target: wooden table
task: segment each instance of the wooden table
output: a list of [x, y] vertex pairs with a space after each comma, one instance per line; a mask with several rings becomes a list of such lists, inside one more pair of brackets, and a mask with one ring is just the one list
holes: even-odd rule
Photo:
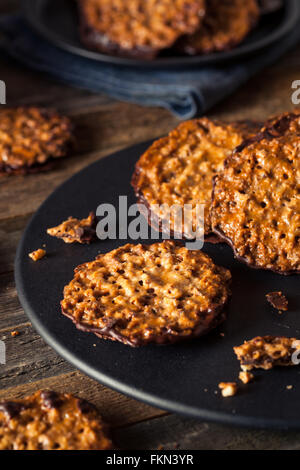
[[[300, 449], [300, 433], [285, 433], [247, 430], [205, 423], [176, 416], [138, 402], [100, 385], [75, 369], [56, 354], [33, 329], [19, 303], [14, 282], [13, 265], [16, 248], [22, 232], [30, 217], [47, 196], [62, 182], [90, 163], [119, 149], [160, 135], [168, 131], [177, 124], [178, 120], [168, 112], [159, 108], [147, 108], [115, 101], [110, 98], [58, 84], [11, 61], [0, 54], [0, 78], [7, 83], [8, 105], [30, 104], [56, 107], [71, 116], [80, 129], [79, 147], [76, 155], [63, 161], [51, 172], [28, 176], [0, 177], [0, 340], [5, 341], [7, 349], [7, 365], [0, 365], [0, 399], [21, 397], [38, 389], [47, 387], [57, 390], [72, 392], [93, 402], [113, 428], [116, 440], [121, 449], [156, 449], [161, 446], [168, 450], [178, 446], [182, 449]], [[300, 77], [300, 46], [274, 66], [266, 70], [221, 104], [211, 110], [210, 116], [229, 119], [250, 118], [263, 120], [270, 114], [291, 109], [291, 83]], [[1, 0], [0, 13], [15, 9], [17, 1], [13, 0]], [[10, 334], [17, 329], [21, 335], [14, 337]]]

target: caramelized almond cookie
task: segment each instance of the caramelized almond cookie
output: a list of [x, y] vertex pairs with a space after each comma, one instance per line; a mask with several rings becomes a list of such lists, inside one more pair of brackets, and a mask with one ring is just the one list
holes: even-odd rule
[[116, 340], [131, 346], [138, 346], [150, 343], [170, 343], [195, 337], [206, 333], [224, 320], [226, 315], [224, 310], [230, 296], [230, 288], [231, 276], [229, 271], [214, 264], [208, 256], [200, 251], [193, 251], [171, 241], [148, 245], [126, 245], [106, 254], [99, 255], [96, 260], [76, 267], [74, 279], [64, 288], [64, 298], [61, 303], [62, 312], [74, 322], [77, 328], [89, 332], [93, 332], [102, 338]]
[[[227, 123], [201, 118], [182, 123], [167, 136], [154, 142], [150, 148], [143, 154], [137, 163], [132, 180], [132, 185], [139, 203], [146, 209], [146, 216], [150, 225], [159, 230], [164, 231], [164, 221], [166, 217], [161, 208], [155, 207], [164, 204], [170, 206], [177, 205], [182, 208], [186, 205], [191, 205], [192, 209], [189, 213], [185, 213], [187, 220], [195, 233], [197, 226], [197, 219], [196, 208], [197, 204], [204, 204], [204, 230], [207, 237], [211, 234], [210, 210], [212, 191], [212, 179], [223, 167], [224, 161], [243, 140], [248, 138], [260, 130], [261, 124], [250, 121]], [[170, 229], [172, 233], [179, 232], [175, 217], [171, 217]], [[186, 227], [182, 227], [183, 235], [187, 238], [191, 238], [190, 233], [186, 233]]]
[[150, 0], [146, 1], [142, 0], [89, 0], [78, 0], [81, 24], [80, 29], [82, 42], [89, 48], [96, 49], [108, 54], [139, 58], [147, 60], [154, 59], [162, 49], [170, 48], [181, 35], [195, 32], [201, 24], [205, 11], [205, 0]]
[[280, 337], [272, 336], [266, 336], [262, 337], [257, 337], [251, 340], [245, 341], [242, 345], [233, 348], [236, 355], [241, 365], [242, 371], [249, 371], [255, 368], [268, 370], [276, 366], [292, 366], [297, 364], [292, 361], [293, 352], [294, 353], [298, 351], [300, 354], [300, 341], [295, 338]]
[[256, 24], [259, 18], [260, 14], [259, 8], [256, 0], [209, 0], [207, 3], [207, 11], [203, 23], [197, 32], [178, 40], [176, 48], [189, 55], [206, 54], [218, 51], [222, 51], [230, 49], [242, 42]]
[[92, 242], [96, 237], [96, 226], [97, 222], [96, 218], [95, 213], [91, 212], [87, 218], [81, 220], [71, 217], [66, 220], [56, 227], [51, 228], [47, 229], [47, 234], [54, 237], [62, 239], [65, 243], [73, 243], [77, 242], [83, 244], [88, 244]]
[[56, 111], [42, 108], [30, 107], [20, 107], [18, 108], [4, 108], [0, 110], [0, 173], [28, 173], [42, 171], [48, 168], [46, 163], [50, 160], [66, 156], [73, 138], [73, 127], [69, 118], [59, 115]]
[[23, 399], [12, 401], [0, 401], [0, 450], [107, 450], [112, 449], [112, 443], [108, 436], [108, 430], [94, 406], [83, 400], [68, 394], [62, 394], [47, 390], [39, 391], [34, 394]]
[[299, 184], [300, 176], [300, 115], [291, 114], [285, 115], [248, 142], [244, 143], [226, 160], [224, 170], [215, 178], [211, 213], [212, 227], [214, 232], [225, 241], [231, 245], [237, 258], [253, 267], [272, 270], [281, 274], [300, 273], [300, 205], [299, 196], [300, 188]]

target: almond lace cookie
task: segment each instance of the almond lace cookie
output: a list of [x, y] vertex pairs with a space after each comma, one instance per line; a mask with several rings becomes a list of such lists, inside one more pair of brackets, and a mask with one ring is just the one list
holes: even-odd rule
[[300, 353], [300, 341], [295, 338], [291, 338], [271, 336], [266, 336], [262, 337], [257, 337], [245, 342], [241, 345], [233, 348], [241, 365], [242, 370], [249, 371], [255, 368], [268, 370], [276, 366], [292, 366], [297, 364], [292, 361], [293, 352]]
[[91, 0], [78, 0], [81, 23], [80, 29], [82, 42], [89, 48], [96, 49], [109, 54], [146, 59], [154, 59], [161, 50], [171, 47], [180, 35], [194, 33], [201, 24], [205, 11], [205, 0], [199, 0]]
[[211, 213], [212, 227], [214, 232], [233, 247], [236, 257], [253, 267], [273, 270], [282, 274], [300, 273], [300, 119], [300, 115], [292, 113], [276, 119], [254, 138], [243, 144], [226, 161], [224, 170], [215, 179]]
[[207, 3], [207, 11], [203, 23], [197, 32], [178, 40], [176, 48], [189, 55], [206, 54], [218, 51], [222, 51], [230, 49], [242, 42], [258, 21], [260, 14], [259, 8], [256, 0], [209, 0]]
[[106, 254], [99, 255], [95, 261], [86, 263], [76, 268], [74, 279], [64, 288], [64, 298], [61, 303], [62, 312], [74, 322], [77, 328], [89, 332], [93, 332], [100, 337], [119, 341], [132, 346], [138, 346], [150, 343], [170, 343], [202, 335], [206, 333], [224, 320], [226, 315], [224, 310], [229, 298], [231, 277], [230, 272], [224, 268], [215, 265], [209, 257], [200, 251], [191, 251], [171, 240], [149, 245], [126, 245]]
[[37, 392], [31, 396], [13, 401], [6, 401], [0, 402], [0, 450], [107, 450], [112, 449], [112, 443], [108, 435], [108, 430], [94, 406], [84, 400], [75, 397], [69, 394], [64, 394], [46, 390]]
[[[166, 216], [158, 206], [165, 204], [169, 206], [177, 205], [183, 208], [185, 204], [185, 219], [196, 232], [198, 221], [196, 208], [197, 204], [204, 204], [204, 227], [206, 237], [211, 233], [210, 209], [212, 192], [212, 179], [223, 167], [224, 161], [243, 140], [248, 138], [260, 130], [261, 124], [250, 121], [227, 123], [201, 118], [182, 123], [167, 136], [154, 142], [150, 148], [144, 153], [137, 163], [132, 180], [132, 185], [135, 191], [138, 201], [142, 206], [147, 208], [146, 216], [150, 224], [164, 232], [164, 226], [163, 222]], [[170, 229], [174, 233], [178, 232], [178, 225], [171, 213]], [[189, 239], [191, 234], [186, 232], [186, 227], [182, 227], [183, 235]], [[187, 205], [191, 205], [192, 209], [189, 213], [186, 210]]]
[[32, 107], [21, 107], [17, 108], [4, 108], [0, 110], [0, 173], [27, 173], [41, 171], [47, 168], [46, 164], [50, 159], [54, 159], [66, 156], [73, 140], [73, 127], [69, 118], [59, 115], [56, 111], [47, 109]]
[[81, 220], [71, 217], [66, 220], [56, 227], [51, 228], [47, 229], [47, 234], [54, 237], [62, 239], [65, 243], [73, 243], [77, 242], [83, 244], [88, 244], [92, 242], [96, 237], [96, 230], [97, 220], [94, 212], [91, 212], [87, 218]]

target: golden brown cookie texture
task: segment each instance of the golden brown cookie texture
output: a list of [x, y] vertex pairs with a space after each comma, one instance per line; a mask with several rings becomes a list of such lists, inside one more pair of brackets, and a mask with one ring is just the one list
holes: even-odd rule
[[205, 11], [205, 0], [129, 0], [78, 0], [81, 27], [80, 28], [82, 42], [89, 48], [96, 49], [109, 54], [146, 59], [154, 59], [162, 49], [170, 48], [181, 35], [193, 33], [201, 24]]
[[[197, 205], [204, 204], [204, 223], [205, 235], [208, 236], [211, 232], [210, 210], [212, 191], [212, 179], [223, 167], [224, 161], [243, 140], [248, 138], [260, 130], [261, 124], [251, 121], [240, 121], [229, 123], [211, 120], [207, 118], [201, 118], [182, 123], [165, 137], [156, 141], [152, 145], [141, 157], [137, 163], [132, 180], [132, 185], [135, 191], [138, 201], [146, 210], [146, 216], [150, 224], [160, 231], [165, 231], [163, 222], [166, 217], [163, 211], [155, 206], [166, 204], [170, 207], [177, 205], [182, 208], [192, 205], [192, 210], [184, 214], [195, 232], [197, 228]], [[170, 229], [172, 233], [178, 232], [178, 225], [171, 213]], [[186, 229], [183, 225], [181, 230], [186, 238], [190, 238], [189, 233], [185, 233]]]
[[31, 107], [19, 107], [17, 108], [4, 108], [0, 110], [0, 173], [31, 173], [44, 170], [48, 168], [47, 163], [54, 159], [60, 158], [66, 156], [70, 148], [73, 141], [73, 126], [68, 118], [59, 114], [53, 110], [43, 108]]
[[107, 450], [112, 449], [112, 443], [108, 435], [108, 430], [94, 406], [84, 400], [77, 398], [72, 395], [53, 392], [45, 389], [23, 399], [12, 401], [0, 401], [0, 450]]
[[47, 234], [54, 237], [62, 239], [66, 243], [73, 243], [88, 244], [96, 239], [96, 230], [97, 220], [94, 212], [91, 212], [87, 218], [81, 220], [73, 217], [70, 217], [65, 221], [56, 227], [51, 228], [47, 229]]
[[242, 42], [256, 24], [259, 18], [260, 14], [259, 8], [256, 0], [208, 0], [206, 13], [203, 23], [197, 32], [193, 34], [180, 39], [177, 44], [177, 48], [183, 52], [191, 55], [202, 54], [206, 54], [218, 51], [222, 51], [230, 49]]
[[64, 298], [61, 303], [62, 312], [75, 323], [76, 327], [87, 332], [93, 332], [102, 338], [116, 340], [131, 346], [138, 346], [150, 343], [170, 343], [187, 339], [204, 334], [222, 322], [226, 316], [225, 308], [229, 299], [231, 276], [229, 271], [214, 264], [208, 256], [200, 251], [191, 251], [171, 240], [150, 245], [136, 245], [128, 244], [106, 254], [99, 255], [95, 261], [86, 263], [76, 268], [74, 279], [64, 288]]
[[225, 241], [232, 246], [237, 258], [253, 267], [272, 270], [281, 274], [291, 274], [300, 272], [300, 203], [299, 199], [300, 185], [300, 114], [285, 114], [267, 125], [260, 134], [243, 143], [226, 161], [224, 170], [215, 178], [211, 213], [212, 227], [214, 232]]
[[298, 365], [292, 361], [293, 353], [300, 353], [300, 341], [295, 338], [280, 337], [272, 336], [259, 336], [247, 341], [246, 341], [240, 346], [234, 347], [234, 351], [241, 365], [242, 370], [249, 371], [255, 368], [268, 370], [276, 366], [289, 366]]

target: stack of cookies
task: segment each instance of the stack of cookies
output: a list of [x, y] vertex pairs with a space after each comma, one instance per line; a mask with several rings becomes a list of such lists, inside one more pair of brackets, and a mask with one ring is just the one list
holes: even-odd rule
[[260, 13], [257, 0], [111, 0], [78, 0], [80, 16], [80, 32], [82, 41], [88, 48], [95, 49], [108, 54], [150, 60], [155, 58], [162, 52], [171, 50], [180, 54], [195, 55], [227, 50], [241, 43], [257, 23]]
[[272, 118], [263, 125], [252, 122], [223, 123], [211, 121], [205, 118], [183, 123], [166, 137], [154, 143], [138, 161], [132, 181], [138, 201], [148, 208], [148, 221], [156, 220], [156, 227], [164, 226], [159, 215], [154, 208], [164, 203], [181, 205], [190, 204], [194, 207], [198, 204], [205, 204], [205, 234], [208, 242], [212, 234], [232, 247], [237, 258], [256, 268], [272, 270], [281, 274], [300, 273], [300, 113], [296, 111]]

